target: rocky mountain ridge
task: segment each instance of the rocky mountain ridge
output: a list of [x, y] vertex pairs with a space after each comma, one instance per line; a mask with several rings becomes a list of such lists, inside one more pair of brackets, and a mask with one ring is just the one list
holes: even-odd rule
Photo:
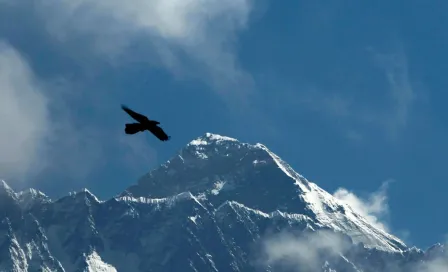
[[[136, 185], [130, 187], [121, 194], [106, 201], [101, 201], [86, 189], [53, 201], [41, 192], [33, 189], [16, 193], [3, 180], [0, 185], [0, 271], [232, 271], [407, 271], [430, 272], [433, 267], [446, 267], [447, 259], [444, 245], [437, 244], [425, 251], [415, 248], [409, 248], [399, 239], [374, 226], [351, 208], [303, 177], [262, 144], [250, 145], [229, 137], [207, 133], [188, 144], [168, 161], [141, 178]], [[310, 242], [306, 251], [313, 252], [312, 261], [300, 259], [299, 246]], [[291, 251], [298, 255], [291, 258]], [[290, 244], [293, 240], [301, 243]]]

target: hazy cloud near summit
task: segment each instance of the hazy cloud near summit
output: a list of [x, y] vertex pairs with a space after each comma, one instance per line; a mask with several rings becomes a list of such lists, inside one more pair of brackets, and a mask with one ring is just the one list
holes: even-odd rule
[[329, 231], [317, 231], [298, 237], [289, 232], [283, 232], [264, 239], [262, 245], [262, 254], [267, 258], [263, 258], [263, 263], [275, 267], [288, 268], [287, 271], [303, 271], [310, 272], [322, 270], [322, 265], [326, 260], [330, 261], [330, 259], [337, 258], [351, 247], [347, 240], [343, 240], [341, 236]]
[[349, 205], [355, 212], [366, 218], [372, 225], [387, 232], [391, 231], [388, 226], [385, 219], [389, 214], [389, 208], [387, 200], [387, 191], [389, 182], [384, 182], [381, 186], [377, 191], [372, 193], [364, 198], [358, 196], [352, 192], [344, 188], [339, 188], [334, 192], [333, 196], [337, 199]]
[[[321, 230], [297, 236], [290, 232], [283, 232], [263, 238], [262, 240], [261, 253], [258, 260], [265, 265], [270, 265], [273, 269], [277, 268], [286, 269], [286, 271], [304, 271], [308, 272], [320, 271], [329, 264], [333, 266], [337, 263], [338, 265], [347, 267], [354, 270], [358, 268], [345, 259], [349, 251], [353, 253], [356, 249], [348, 240], [344, 240], [342, 236], [330, 231], [324, 230]], [[405, 268], [401, 267], [399, 263], [395, 263], [391, 262], [386, 264], [386, 271], [407, 272], [439, 272], [448, 270], [448, 255], [445, 251], [442, 255], [428, 261], [420, 262]]]
[[419, 265], [416, 272], [436, 272], [447, 271], [448, 269], [448, 257], [445, 256], [445, 258], [438, 258], [429, 262]]

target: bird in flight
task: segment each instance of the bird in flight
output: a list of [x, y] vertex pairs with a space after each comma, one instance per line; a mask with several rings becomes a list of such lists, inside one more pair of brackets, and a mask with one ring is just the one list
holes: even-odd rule
[[127, 113], [134, 119], [139, 123], [129, 123], [125, 124], [125, 134], [135, 134], [147, 130], [154, 134], [158, 139], [162, 141], [168, 141], [171, 137], [166, 134], [162, 128], [157, 125], [161, 123], [160, 122], [153, 120], [148, 119], [147, 117], [141, 114], [135, 112], [124, 105], [121, 105], [121, 108]]

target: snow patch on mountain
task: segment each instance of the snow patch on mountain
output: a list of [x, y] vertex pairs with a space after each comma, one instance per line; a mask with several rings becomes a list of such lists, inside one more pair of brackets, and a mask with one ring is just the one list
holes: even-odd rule
[[198, 146], [203, 145], [209, 145], [211, 142], [218, 143], [226, 141], [229, 141], [238, 142], [238, 140], [233, 138], [216, 134], [209, 133], [205, 133], [205, 135], [204, 136], [191, 141], [188, 145], [194, 145]]
[[161, 203], [170, 205], [170, 206], [174, 205], [178, 202], [180, 202], [186, 200], [192, 200], [202, 206], [202, 205], [198, 198], [190, 193], [191, 192], [184, 192], [174, 196], [162, 198], [153, 199], [153, 198], [142, 197], [138, 197], [138, 198], [130, 196], [126, 196], [116, 197], [115, 199], [119, 201], [130, 202], [140, 203], [151, 204], [161, 204]]
[[96, 251], [92, 251], [86, 258], [87, 268], [86, 272], [117, 272], [117, 269], [111, 265], [104, 262], [101, 258]]

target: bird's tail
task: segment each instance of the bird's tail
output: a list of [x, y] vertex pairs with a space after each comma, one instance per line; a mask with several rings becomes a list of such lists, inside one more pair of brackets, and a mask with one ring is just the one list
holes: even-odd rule
[[134, 134], [145, 130], [145, 128], [142, 124], [138, 123], [128, 123], [126, 124], [125, 125], [125, 133], [128, 134]]

